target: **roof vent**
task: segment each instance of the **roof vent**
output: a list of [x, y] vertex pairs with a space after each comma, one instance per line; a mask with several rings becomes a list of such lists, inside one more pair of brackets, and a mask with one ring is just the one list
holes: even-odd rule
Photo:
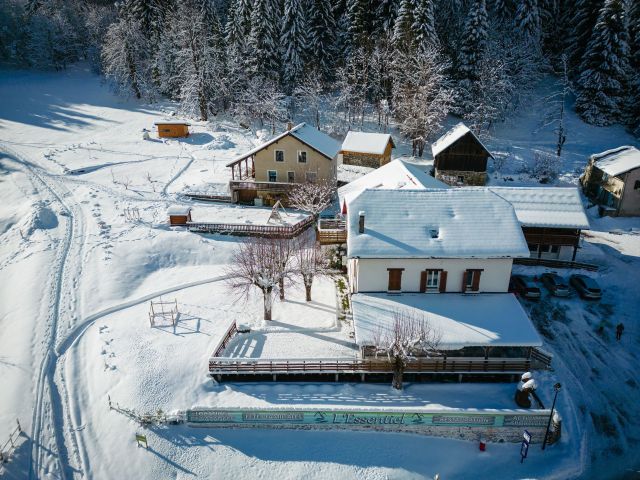
[[359, 233], [364, 233], [365, 217], [365, 211], [360, 211], [359, 214]]
[[433, 239], [437, 239], [439, 236], [439, 230], [437, 229], [429, 229], [429, 233], [431, 238]]

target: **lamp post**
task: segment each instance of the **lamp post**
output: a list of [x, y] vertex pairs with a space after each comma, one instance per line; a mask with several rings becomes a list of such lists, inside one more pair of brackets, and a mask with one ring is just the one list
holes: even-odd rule
[[551, 423], [556, 402], [558, 393], [559, 392], [561, 388], [561, 384], [557, 382], [554, 386], [555, 396], [554, 394], [554, 399], [552, 405], [548, 422], [546, 429], [545, 436], [543, 441], [542, 450], [546, 450], [545, 449], [547, 443], [549, 431]]

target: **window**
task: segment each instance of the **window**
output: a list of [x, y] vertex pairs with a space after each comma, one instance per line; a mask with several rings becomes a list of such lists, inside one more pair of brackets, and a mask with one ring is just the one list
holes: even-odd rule
[[288, 171], [287, 174], [287, 179], [288, 183], [295, 183], [295, 172], [293, 171]]
[[634, 184], [634, 190], [639, 190], [640, 188], [640, 180], [636, 180]]
[[552, 246], [551, 247], [551, 253], [558, 253], [559, 251], [559, 247], [558, 245], [554, 245]]
[[277, 180], [277, 171], [273, 170], [269, 170], [268, 173], [268, 181], [271, 182], [276, 182]]
[[428, 291], [429, 292], [445, 292], [446, 290], [447, 272], [440, 269], [436, 269], [432, 270], [426, 270], [421, 272], [420, 283], [420, 292], [424, 293]]
[[529, 242], [528, 247], [531, 253], [532, 252], [537, 252], [538, 250], [538, 244], [534, 244], [530, 243]]
[[457, 183], [460, 184], [464, 184], [464, 176], [458, 175], [457, 178]]
[[317, 178], [317, 173], [315, 172], [306, 172], [305, 174], [305, 178], [307, 182], [311, 183], [315, 183]]
[[278, 162], [284, 162], [284, 151], [282, 150], [275, 150], [275, 161]]
[[548, 245], [540, 245], [540, 252], [544, 253], [548, 253], [550, 250], [550, 246]]
[[479, 291], [480, 279], [481, 274], [483, 270], [479, 269], [470, 269], [465, 271], [463, 275], [463, 281], [462, 290], [463, 292], [470, 291], [476, 292]]
[[401, 283], [402, 271], [405, 269], [399, 268], [389, 268], [388, 271], [389, 278], [388, 279], [388, 291], [393, 291], [397, 292], [401, 291]]
[[305, 151], [298, 151], [297, 155], [298, 159], [298, 163], [307, 163], [307, 152]]

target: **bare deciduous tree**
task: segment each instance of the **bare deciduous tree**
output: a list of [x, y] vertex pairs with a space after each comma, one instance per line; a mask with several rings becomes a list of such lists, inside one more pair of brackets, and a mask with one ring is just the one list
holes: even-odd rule
[[307, 303], [312, 300], [311, 292], [314, 279], [320, 276], [328, 275], [330, 271], [328, 258], [323, 251], [319, 243], [309, 236], [301, 235], [298, 240], [295, 253], [296, 259], [296, 271], [302, 278], [305, 289]]
[[328, 208], [334, 200], [336, 193], [336, 186], [326, 182], [317, 182], [319, 183], [306, 182], [295, 186], [291, 189], [288, 195], [288, 202], [291, 207], [310, 213], [316, 222], [321, 212]]
[[285, 286], [288, 284], [293, 282], [295, 271], [294, 258], [296, 251], [296, 242], [292, 239], [282, 238], [284, 239], [275, 239], [271, 240], [274, 250], [275, 260], [280, 269], [280, 275], [278, 283], [279, 298], [281, 301], [285, 300]]
[[264, 309], [264, 320], [272, 320], [272, 311], [273, 297], [282, 277], [282, 266], [276, 242], [270, 239], [262, 238], [244, 240], [239, 244], [232, 257], [232, 264], [225, 270], [229, 277], [227, 281], [228, 288], [243, 298], [247, 298], [255, 286], [263, 293]]
[[408, 362], [412, 357], [429, 355], [437, 353], [442, 336], [441, 332], [431, 324], [424, 315], [407, 309], [398, 309], [393, 312], [393, 324], [385, 330], [379, 329], [373, 338], [377, 355], [386, 355], [393, 368], [393, 375], [392, 386], [396, 389], [402, 389], [403, 383], [403, 375]]

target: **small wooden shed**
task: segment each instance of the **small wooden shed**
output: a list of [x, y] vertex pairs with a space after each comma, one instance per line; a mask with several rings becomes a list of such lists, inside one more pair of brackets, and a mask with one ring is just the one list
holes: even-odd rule
[[167, 209], [167, 214], [169, 218], [169, 224], [172, 226], [183, 226], [192, 221], [191, 214], [191, 206], [174, 205]]
[[390, 162], [392, 149], [396, 147], [390, 134], [349, 131], [344, 140], [340, 152], [343, 164], [362, 166], [373, 168], [378, 168]]
[[190, 124], [185, 122], [177, 121], [158, 121], [153, 125], [157, 126], [158, 132], [158, 136], [161, 138], [172, 138], [185, 137], [189, 136], [189, 130]]

